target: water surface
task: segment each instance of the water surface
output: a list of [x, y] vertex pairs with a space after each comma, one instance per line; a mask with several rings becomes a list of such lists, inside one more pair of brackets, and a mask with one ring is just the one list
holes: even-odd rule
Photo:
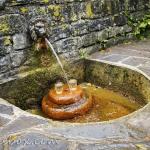
[[[93, 106], [86, 115], [78, 116], [72, 119], [66, 120], [63, 121], [67, 122], [78, 123], [97, 122], [112, 120], [129, 114], [143, 107], [143, 105], [136, 101], [133, 97], [125, 96], [119, 92], [114, 92], [114, 91], [98, 87], [95, 86], [90, 84], [81, 84], [82, 89], [83, 87], [84, 93], [87, 97], [92, 96], [93, 100]], [[40, 115], [46, 117], [42, 112], [41, 110], [36, 109], [34, 110], [29, 110], [29, 112]]]

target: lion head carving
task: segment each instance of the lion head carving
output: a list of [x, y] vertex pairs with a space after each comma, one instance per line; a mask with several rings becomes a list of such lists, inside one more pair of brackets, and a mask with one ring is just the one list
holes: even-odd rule
[[31, 20], [29, 25], [29, 29], [31, 36], [31, 38], [35, 41], [36, 41], [40, 38], [46, 38], [48, 35], [48, 24], [46, 20], [38, 17], [38, 18], [33, 19]]

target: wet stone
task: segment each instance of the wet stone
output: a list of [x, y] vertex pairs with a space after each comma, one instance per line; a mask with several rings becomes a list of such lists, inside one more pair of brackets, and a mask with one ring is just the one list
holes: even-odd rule
[[6, 105], [0, 104], [0, 113], [9, 115], [13, 115], [14, 114], [13, 107], [12, 106], [8, 106]]
[[14, 150], [20, 149], [27, 150], [36, 150], [34, 149], [39, 150], [67, 150], [68, 148], [68, 142], [64, 140], [59, 139], [55, 139], [38, 133], [32, 133], [32, 132], [30, 133], [16, 137], [14, 141], [10, 142], [9, 147], [8, 145], [9, 149]]
[[41, 125], [46, 123], [48, 122], [44, 119], [40, 119], [32, 116], [22, 116], [20, 117], [14, 121], [10, 124], [8, 125], [4, 128], [2, 129], [4, 130], [0, 130], [0, 134], [1, 132], [0, 136], [3, 136], [8, 134], [17, 132], [23, 130], [30, 128], [34, 126], [40, 125], [41, 123]]

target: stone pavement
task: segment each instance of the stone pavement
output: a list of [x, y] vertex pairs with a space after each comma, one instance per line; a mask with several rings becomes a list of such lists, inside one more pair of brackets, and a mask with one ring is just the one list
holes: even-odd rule
[[[150, 150], [150, 104], [148, 104], [138, 111], [131, 114], [127, 117], [123, 117], [109, 122], [89, 123], [78, 124], [59, 122], [48, 119], [35, 115], [26, 112], [10, 104], [4, 100], [0, 98], [0, 150], [6, 149], [13, 150], [34, 150], [32, 149], [41, 150], [141, 150]], [[143, 41], [137, 43], [127, 44], [116, 46], [109, 49], [104, 52], [98, 52], [92, 55], [87, 59], [92, 60], [102, 63], [105, 63], [129, 68], [138, 72], [142, 74], [150, 80], [150, 41]]]
[[144, 40], [146, 41], [133, 42], [125, 44], [121, 44], [117, 46], [112, 47], [106, 50], [107, 51], [97, 52], [92, 55], [91, 55], [89, 59], [94, 59], [94, 60], [102, 62], [107, 63], [113, 64], [118, 66], [122, 66], [136, 70], [140, 71], [139, 72], [143, 71], [141, 72], [148, 77], [149, 76], [150, 76], [150, 40]]

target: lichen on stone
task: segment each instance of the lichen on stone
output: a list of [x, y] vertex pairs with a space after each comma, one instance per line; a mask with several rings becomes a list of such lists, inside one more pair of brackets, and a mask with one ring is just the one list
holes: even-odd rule
[[8, 37], [5, 37], [3, 43], [4, 43], [4, 47], [5, 46], [11, 45], [11, 41], [10, 36], [6, 36]]
[[57, 5], [50, 5], [49, 4], [48, 9], [53, 11], [53, 15], [56, 17], [60, 16], [61, 10], [61, 6]]
[[2, 20], [0, 23], [0, 32], [4, 33], [9, 31], [9, 25], [6, 20]]
[[92, 5], [89, 1], [89, 3], [87, 3], [86, 8], [86, 13], [88, 17], [93, 17], [94, 14], [92, 10]]
[[42, 2], [47, 3], [50, 1], [48, 0], [42, 0]]
[[20, 10], [24, 15], [24, 13], [28, 13], [29, 9], [27, 7], [24, 7], [20, 8]]

